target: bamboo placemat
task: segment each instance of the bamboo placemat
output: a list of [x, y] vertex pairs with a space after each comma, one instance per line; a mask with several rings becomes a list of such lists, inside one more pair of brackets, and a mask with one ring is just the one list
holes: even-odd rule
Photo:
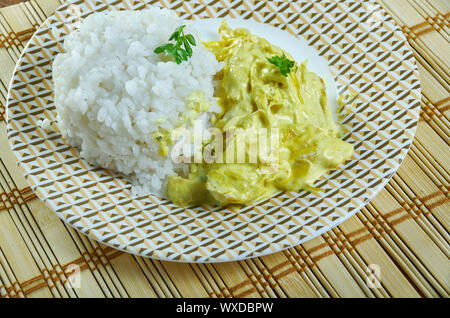
[[[22, 50], [37, 28], [63, 1], [59, 0], [33, 0], [13, 5], [11, 0], [0, 0], [0, 24], [0, 297], [448, 297], [450, 293], [449, 239], [450, 215], [449, 185], [450, 151], [449, 143], [450, 83], [450, 2], [445, 0], [381, 0], [380, 3], [404, 31], [418, 63], [422, 89], [421, 115], [414, 142], [401, 167], [384, 189], [361, 211], [339, 226], [317, 238], [306, 243], [272, 255], [235, 262], [208, 264], [189, 264], [166, 262], [143, 258], [117, 251], [90, 239], [68, 227], [34, 195], [21, 173], [9, 148], [4, 117], [7, 90], [14, 66]], [[73, 272], [74, 264], [80, 269], [80, 288], [71, 288], [68, 276]]]

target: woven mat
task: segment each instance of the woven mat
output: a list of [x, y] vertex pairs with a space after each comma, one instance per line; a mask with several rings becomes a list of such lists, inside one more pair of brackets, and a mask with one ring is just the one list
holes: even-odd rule
[[[446, 0], [384, 0], [379, 2], [402, 28], [412, 48], [419, 67], [422, 89], [422, 112], [415, 139], [406, 159], [388, 185], [361, 211], [342, 224], [323, 235], [306, 243], [272, 255], [236, 262], [209, 264], [185, 264], [159, 261], [133, 256], [102, 245], [69, 228], [34, 195], [21, 173], [9, 148], [4, 118], [6, 94], [12, 72], [21, 51], [36, 29], [63, 1], [57, 0], [32, 0], [0, 9], [0, 297], [450, 297], [449, 243], [450, 213], [449, 187], [450, 149], [449, 144], [450, 88], [449, 84], [450, 54], [450, 2]], [[69, 276], [75, 263], [80, 269], [80, 288], [70, 288]], [[15, 1], [0, 0], [0, 7]]]

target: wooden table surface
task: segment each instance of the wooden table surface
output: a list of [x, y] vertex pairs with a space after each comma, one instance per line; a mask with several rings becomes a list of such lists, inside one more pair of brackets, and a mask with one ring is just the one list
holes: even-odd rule
[[27, 1], [25, 0], [0, 0], [0, 7], [4, 7], [16, 4], [20, 2]]
[[[109, 248], [92, 240], [68, 227], [34, 195], [17, 166], [15, 158], [9, 149], [4, 117], [7, 89], [15, 63], [24, 47], [36, 29], [63, 1], [59, 0], [32, 0], [11, 6], [19, 1], [0, 0], [0, 17], [0, 73], [0, 297], [449, 297], [450, 290], [449, 255], [450, 202], [449, 197], [450, 151], [449, 142], [450, 120], [450, 70], [450, 0], [384, 0], [378, 1], [402, 29], [417, 61], [422, 89], [421, 104], [422, 110], [415, 138], [406, 158], [393, 178], [366, 207], [346, 221], [318, 238], [276, 254], [235, 262], [212, 264], [186, 264], [161, 261], [138, 257]], [[381, 264], [382, 272], [381, 286], [375, 289], [367, 287], [368, 267], [372, 264]], [[68, 287], [66, 271], [74, 263], [81, 269], [82, 289], [72, 289]]]

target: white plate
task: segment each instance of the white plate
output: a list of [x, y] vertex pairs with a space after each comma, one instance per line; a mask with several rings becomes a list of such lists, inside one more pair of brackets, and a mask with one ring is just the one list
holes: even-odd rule
[[[35, 192], [57, 215], [71, 226], [91, 237], [115, 248], [143, 256], [166, 260], [190, 262], [213, 262], [237, 260], [274, 253], [312, 239], [344, 221], [366, 204], [384, 185], [396, 171], [405, 156], [414, 137], [420, 110], [420, 85], [414, 57], [400, 29], [377, 3], [369, 1], [328, 1], [312, 2], [305, 0], [291, 2], [279, 1], [232, 1], [226, 0], [207, 2], [171, 0], [173, 1], [89, 0], [63, 5], [43, 24], [30, 41], [17, 64], [9, 90], [7, 102], [7, 128], [11, 146], [28, 181]], [[352, 113], [343, 120], [349, 131], [345, 139], [355, 145], [355, 155], [345, 165], [326, 174], [316, 185], [323, 190], [315, 194], [302, 191], [282, 193], [250, 207], [213, 210], [203, 207], [183, 209], [153, 195], [132, 199], [127, 190], [131, 187], [127, 182], [106, 170], [91, 166], [81, 158], [76, 150], [66, 145], [57, 132], [47, 133], [36, 124], [43, 119], [55, 120], [51, 62], [63, 48], [52, 32], [52, 28], [59, 30], [63, 35], [69, 33], [69, 13], [78, 10], [82, 16], [106, 10], [145, 8], [150, 3], [172, 8], [184, 19], [227, 18], [232, 26], [240, 25], [247, 26], [255, 33], [263, 36], [290, 52], [298, 61], [308, 57], [311, 69], [328, 78], [331, 90], [334, 81], [340, 93], [348, 88], [359, 92], [359, 101]], [[207, 31], [216, 29], [218, 20], [197, 21]]]

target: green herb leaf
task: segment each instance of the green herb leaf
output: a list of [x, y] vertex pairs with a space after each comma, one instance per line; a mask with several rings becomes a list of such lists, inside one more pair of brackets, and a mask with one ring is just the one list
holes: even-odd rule
[[185, 25], [180, 25], [182, 26], [177, 27], [175, 31], [181, 33], [182, 33], [184, 28], [185, 28]]
[[171, 43], [164, 45], [157, 48], [156, 48], [154, 52], [157, 54], [164, 53], [165, 53], [166, 56], [174, 56], [174, 54], [176, 51], [176, 46]]
[[180, 48], [177, 49], [177, 53], [181, 58], [182, 60], [187, 61], [189, 57], [188, 53], [184, 50]]
[[186, 38], [189, 42], [190, 43], [194, 46], [196, 46], [196, 42], [194, 37], [190, 34], [186, 35]]
[[[185, 35], [183, 30], [185, 27], [185, 25], [178, 26], [169, 38], [169, 41], [175, 40], [177, 44], [170, 43], [157, 47], [154, 51], [155, 54], [165, 53], [166, 56], [170, 56], [174, 58], [175, 62], [178, 64], [182, 63], [182, 61], [187, 61], [190, 56], [191, 58], [193, 51], [190, 45], [191, 44], [195, 46], [196, 45], [195, 38], [190, 34]], [[183, 45], [184, 49], [180, 47]]]
[[173, 44], [168, 44], [161, 46], [157, 48], [156, 48], [154, 52], [157, 54], [159, 54], [164, 52], [170, 47], [168, 46], [173, 46]]
[[173, 39], [178, 40], [179, 37], [182, 32], [182, 31], [185, 26], [186, 25], [182, 25], [178, 27], [177, 27], [170, 37], [169, 36], [169, 41], [173, 40], [175, 40]]
[[278, 67], [278, 68], [280, 72], [283, 76], [286, 76], [291, 72], [291, 68], [294, 67], [295, 63], [294, 61], [290, 60], [286, 57], [284, 52], [282, 56], [274, 56], [270, 58], [267, 58], [268, 61]]
[[175, 32], [169, 37], [169, 41], [173, 40], [175, 39], [176, 41], [179, 37], [179, 32]]
[[183, 40], [184, 44], [183, 42], [186, 51], [189, 57], [191, 57], [193, 52], [193, 51], [189, 44], [189, 42], [186, 38]]

